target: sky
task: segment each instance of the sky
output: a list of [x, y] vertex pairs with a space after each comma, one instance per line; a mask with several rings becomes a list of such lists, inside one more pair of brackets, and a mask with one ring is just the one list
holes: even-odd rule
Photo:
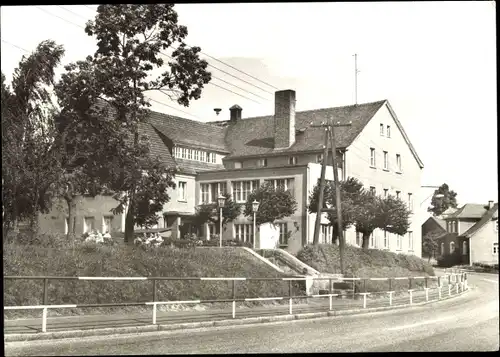
[[[180, 23], [188, 27], [187, 44], [201, 47], [213, 76], [212, 85], [206, 86], [200, 99], [183, 108], [159, 92], [150, 94], [153, 110], [200, 121], [225, 120], [229, 118], [229, 108], [236, 103], [243, 108], [243, 117], [274, 114], [274, 91], [288, 89], [297, 91], [297, 111], [354, 104], [355, 98], [354, 54], [358, 54], [358, 103], [388, 99], [423, 162], [422, 185], [438, 186], [445, 182], [456, 192], [459, 203], [485, 203], [489, 200], [498, 201], [495, 5], [492, 1], [447, 2], [420, 2], [284, 3], [184, 4], [176, 5]], [[64, 46], [66, 52], [62, 65], [82, 59], [96, 50], [95, 40], [84, 33], [83, 27], [87, 21], [94, 18], [96, 6], [68, 5], [64, 6], [1, 6], [1, 69], [9, 81], [22, 56], [35, 49], [41, 41], [51, 39]], [[420, 196], [426, 206], [434, 189], [423, 189]], [[223, 109], [217, 117], [214, 107]]]

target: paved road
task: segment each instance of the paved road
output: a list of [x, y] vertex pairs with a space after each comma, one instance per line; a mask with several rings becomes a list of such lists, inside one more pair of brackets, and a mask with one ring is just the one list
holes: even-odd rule
[[133, 335], [104, 336], [64, 340], [5, 343], [5, 355], [79, 355], [152, 354], [229, 353], [270, 353], [317, 352], [368, 352], [411, 351], [493, 351], [499, 349], [498, 275], [469, 274], [469, 282], [474, 288], [469, 293], [453, 299], [407, 310], [383, 312], [361, 315], [256, 325], [169, 332], [156, 332]]

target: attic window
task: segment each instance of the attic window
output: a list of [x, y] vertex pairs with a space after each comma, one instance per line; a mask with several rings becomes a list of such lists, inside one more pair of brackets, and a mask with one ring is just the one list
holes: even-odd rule
[[387, 125], [386, 130], [386, 137], [389, 138], [391, 137], [391, 129], [390, 125]]
[[384, 124], [380, 124], [380, 136], [384, 136]]
[[257, 162], [257, 166], [260, 167], [267, 167], [267, 158], [262, 158], [264, 159], [259, 159]]

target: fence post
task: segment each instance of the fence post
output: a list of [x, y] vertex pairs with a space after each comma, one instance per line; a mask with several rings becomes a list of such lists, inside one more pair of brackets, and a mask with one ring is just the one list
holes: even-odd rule
[[233, 280], [232, 283], [232, 300], [233, 298], [232, 305], [232, 316], [233, 320], [235, 318], [236, 308], [236, 300], [235, 302], [236, 296], [236, 280]]
[[42, 332], [46, 332], [47, 328], [47, 309], [48, 308], [44, 307], [42, 313]]
[[43, 305], [47, 305], [48, 303], [48, 278], [44, 278], [43, 295]]
[[329, 299], [329, 310], [331, 311], [333, 307], [332, 304], [333, 285], [333, 282], [331, 278], [329, 280], [329, 294], [330, 292]]
[[292, 292], [292, 280], [289, 280], [289, 313], [291, 316], [292, 312], [292, 295], [293, 297]]

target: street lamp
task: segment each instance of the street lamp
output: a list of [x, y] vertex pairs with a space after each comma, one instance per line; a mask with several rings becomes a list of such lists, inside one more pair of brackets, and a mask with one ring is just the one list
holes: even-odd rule
[[256, 231], [256, 214], [258, 210], [260, 204], [261, 203], [256, 200], [255, 199], [252, 203], [253, 219], [253, 249], [255, 250]]
[[223, 215], [222, 217], [223, 212], [223, 208], [225, 204], [225, 197], [223, 196], [219, 196], [218, 199], [218, 205], [220, 209], [220, 235], [219, 233], [220, 246], [222, 249], [222, 225]]

